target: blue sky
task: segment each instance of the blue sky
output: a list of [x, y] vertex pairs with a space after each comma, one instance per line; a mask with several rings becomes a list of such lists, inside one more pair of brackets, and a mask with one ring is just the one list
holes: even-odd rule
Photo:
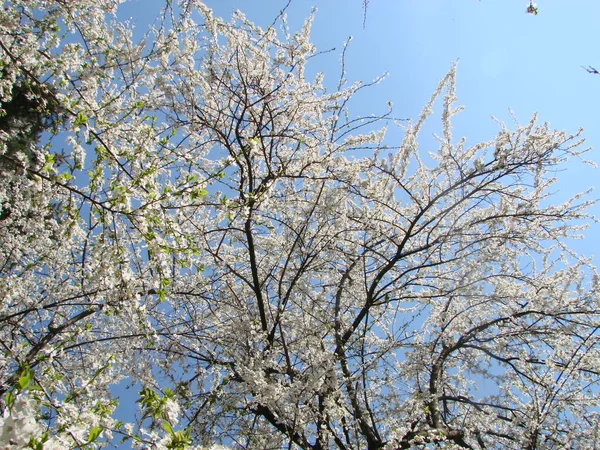
[[[491, 139], [498, 132], [498, 125], [489, 117], [493, 116], [511, 122], [509, 107], [520, 123], [526, 123], [534, 112], [538, 112], [540, 121], [548, 121], [552, 127], [574, 132], [583, 127], [587, 145], [600, 149], [600, 75], [589, 75], [581, 66], [596, 65], [600, 70], [600, 53], [597, 49], [597, 21], [600, 16], [600, 2], [596, 0], [538, 0], [539, 16], [526, 14], [527, 0], [370, 0], [364, 29], [362, 0], [293, 0], [287, 12], [291, 29], [298, 28], [315, 5], [317, 10], [313, 26], [312, 40], [319, 50], [337, 49], [313, 59], [312, 71], [324, 71], [326, 82], [336, 83], [340, 73], [339, 56], [344, 41], [351, 35], [353, 39], [347, 52], [346, 77], [349, 81], [371, 81], [387, 71], [388, 76], [382, 83], [361, 95], [353, 105], [356, 115], [383, 111], [388, 100], [393, 101], [395, 117], [416, 117], [439, 81], [458, 59], [458, 99], [467, 109], [456, 119], [454, 134], [457, 139], [464, 135], [470, 143]], [[204, 0], [218, 15], [228, 19], [234, 9], [241, 9], [250, 20], [267, 27], [286, 4], [288, 0]], [[557, 202], [598, 183], [598, 171], [575, 163], [559, 175]], [[120, 15], [130, 17], [142, 27], [154, 17], [164, 0], [133, 0], [123, 5]], [[587, 231], [585, 242], [574, 243], [577, 250], [592, 257], [600, 247], [597, 238], [600, 228], [596, 226]], [[400, 134], [391, 133], [388, 145], [399, 144]], [[588, 158], [600, 163], [597, 149], [588, 154]], [[428, 132], [438, 131], [433, 126]], [[595, 213], [600, 216], [600, 206]]]

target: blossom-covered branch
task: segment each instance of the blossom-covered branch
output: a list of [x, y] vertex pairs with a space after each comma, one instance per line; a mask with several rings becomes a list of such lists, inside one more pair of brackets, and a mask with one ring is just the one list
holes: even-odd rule
[[[125, 439], [137, 448], [202, 448], [405, 449], [437, 444], [453, 448], [594, 448], [598, 431], [599, 289], [595, 267], [566, 247], [590, 222], [585, 194], [556, 205], [550, 195], [557, 169], [584, 152], [579, 135], [554, 130], [534, 117], [525, 125], [498, 124], [498, 133], [475, 146], [451, 134], [456, 107], [456, 66], [443, 77], [420, 116], [413, 121], [397, 120], [390, 105], [378, 114], [360, 117], [349, 109], [353, 96], [379, 82], [347, 84], [343, 73], [337, 89], [329, 89], [325, 74], [307, 75], [317, 51], [310, 41], [311, 16], [298, 31], [289, 30], [284, 12], [266, 29], [253, 24], [240, 12], [224, 22], [199, 0], [169, 1], [142, 38], [117, 17], [117, 0], [22, 1], [0, 11], [0, 98], [5, 115], [0, 118], [0, 342], [1, 448], [96, 448]], [[420, 134], [437, 108], [441, 132], [433, 151], [419, 148]], [[387, 145], [386, 127], [400, 126], [401, 145]], [[138, 406], [136, 417], [121, 417], [118, 404], [130, 401]], [[121, 395], [126, 386], [136, 386], [138, 396]]]

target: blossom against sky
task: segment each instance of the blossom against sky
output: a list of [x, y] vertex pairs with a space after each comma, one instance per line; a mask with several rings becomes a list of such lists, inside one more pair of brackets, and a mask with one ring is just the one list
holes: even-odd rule
[[[600, 76], [587, 73], [583, 67], [600, 65], [600, 54], [597, 50], [596, 21], [600, 14], [600, 3], [594, 0], [580, 0], [567, 3], [559, 0], [537, 2], [538, 15], [527, 14], [529, 2], [490, 0], [371, 0], [368, 5], [366, 23], [363, 28], [363, 2], [359, 0], [292, 0], [286, 10], [291, 30], [298, 30], [304, 19], [316, 8], [311, 40], [323, 54], [312, 59], [312, 71], [325, 73], [325, 83], [336, 85], [340, 75], [340, 54], [345, 41], [352, 36], [345, 58], [346, 79], [350, 82], [358, 80], [369, 82], [387, 73], [382, 83], [359, 96], [354, 108], [357, 113], [377, 113], [384, 110], [388, 101], [393, 103], [395, 117], [416, 117], [437, 83], [454, 62], [458, 61], [457, 95], [460, 103], [466, 110], [456, 118], [454, 135], [457, 139], [465, 135], [471, 143], [491, 138], [500, 130], [492, 116], [512, 123], [511, 110], [518, 122], [523, 123], [535, 112], [553, 127], [575, 133], [583, 126], [586, 145], [600, 149]], [[207, 0], [206, 4], [219, 16], [228, 19], [236, 8], [243, 11], [250, 20], [266, 28], [287, 4], [289, 0]], [[577, 165], [559, 175], [560, 199], [598, 184], [596, 171]], [[134, 0], [123, 5], [119, 14], [129, 17], [143, 29], [160, 8], [163, 0]], [[586, 234], [588, 238], [578, 249], [590, 257], [599, 250], [593, 235], [600, 230], [592, 228]], [[388, 145], [402, 136], [390, 127]], [[438, 123], [430, 121], [430, 135], [439, 131]], [[600, 162], [597, 150], [587, 155], [593, 161]]]

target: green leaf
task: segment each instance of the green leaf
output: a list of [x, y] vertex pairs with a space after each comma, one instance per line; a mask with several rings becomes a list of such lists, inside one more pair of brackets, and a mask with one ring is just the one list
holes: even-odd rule
[[49, 173], [53, 171], [54, 170], [55, 158], [54, 154], [45, 154], [44, 157], [44, 165], [42, 169], [44, 171]]
[[30, 436], [28, 447], [35, 450], [43, 450], [44, 448], [44, 444], [48, 439], [48, 433], [44, 433], [40, 438], [39, 440], [34, 437], [35, 436]]
[[201, 198], [207, 195], [208, 193], [208, 191], [206, 189], [202, 188], [195, 188], [197, 189], [193, 189], [190, 193], [190, 197], [193, 201], [193, 199]]
[[166, 421], [164, 421], [162, 425], [165, 430], [169, 435], [173, 436], [174, 434], [173, 430], [170, 424]]
[[75, 126], [79, 126], [87, 124], [88, 120], [87, 116], [82, 112], [80, 111], [77, 116], [74, 123]]
[[191, 443], [191, 438], [189, 429], [184, 429], [186, 430], [181, 430], [176, 432], [171, 435], [171, 442], [166, 445], [167, 449], [172, 449], [183, 450], [187, 448]]
[[74, 179], [74, 176], [70, 174], [65, 172], [66, 173], [62, 173], [59, 178], [61, 182], [66, 183], [71, 180]]
[[31, 383], [34, 377], [34, 371], [32, 370], [27, 366], [25, 367], [24, 367], [17, 383], [17, 388], [21, 391], [22, 391], [28, 388]]
[[8, 408], [11, 408], [13, 406], [15, 398], [14, 395], [14, 390], [13, 392], [12, 390], [8, 392], [6, 396], [6, 404]]
[[88, 443], [91, 443], [95, 441], [103, 430], [101, 426], [94, 426], [90, 431], [87, 440]]

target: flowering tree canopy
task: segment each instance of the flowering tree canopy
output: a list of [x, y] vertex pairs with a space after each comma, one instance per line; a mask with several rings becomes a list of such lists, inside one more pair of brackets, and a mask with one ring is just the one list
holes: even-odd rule
[[[12, 0], [0, 12], [0, 140], [0, 393], [1, 397], [0, 448], [97, 448], [125, 440], [136, 448], [402, 449], [430, 447], [488, 449], [593, 448], [598, 441], [600, 289], [595, 269], [565, 245], [585, 227], [589, 203], [581, 195], [556, 206], [550, 196], [554, 173], [569, 157], [581, 155], [579, 136], [552, 130], [534, 118], [524, 126], [499, 126], [497, 136], [474, 146], [452, 136], [452, 117], [460, 110], [455, 105], [455, 67], [443, 78], [420, 116], [410, 123], [394, 121], [390, 107], [379, 116], [357, 117], [347, 109], [352, 96], [369, 85], [340, 80], [338, 90], [326, 90], [322, 75], [308, 76], [305, 68], [316, 51], [309, 41], [310, 17], [299, 31], [289, 31], [283, 14], [264, 30], [237, 13], [229, 23], [218, 18], [199, 0], [167, 1], [161, 15], [140, 39], [116, 14], [118, 0]], [[435, 152], [419, 149], [419, 135], [435, 104], [440, 106], [442, 130]], [[385, 125], [402, 127], [403, 141], [395, 147], [386, 146]], [[136, 415], [119, 414], [123, 401], [136, 404]]]

